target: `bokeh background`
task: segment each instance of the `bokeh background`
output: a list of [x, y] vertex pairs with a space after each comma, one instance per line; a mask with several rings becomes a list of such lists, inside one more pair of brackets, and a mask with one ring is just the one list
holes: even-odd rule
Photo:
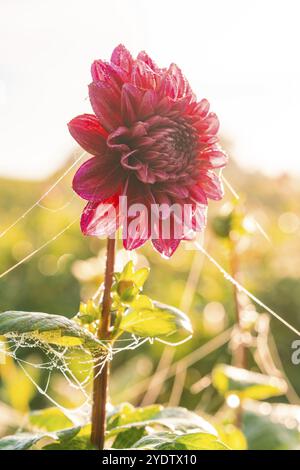
[[[240, 216], [238, 227], [233, 228], [235, 244], [235, 274], [249, 290], [293, 325], [300, 330], [300, 160], [297, 146], [300, 66], [297, 60], [300, 31], [298, 27], [299, 2], [295, 1], [177, 1], [74, 1], [0, 0], [0, 232], [4, 231], [40, 197], [74, 162], [80, 153], [67, 131], [66, 123], [74, 116], [90, 110], [87, 95], [90, 63], [96, 58], [108, 58], [115, 45], [123, 42], [134, 54], [144, 48], [161, 66], [175, 61], [183, 70], [198, 96], [208, 98], [221, 123], [222, 144], [230, 156], [230, 162], [224, 173], [226, 194], [223, 202], [210, 204], [208, 226], [203, 243], [210, 254], [232, 274], [232, 244], [223, 229], [229, 211], [234, 207]], [[146, 344], [133, 351], [125, 351], [117, 355], [112, 368], [111, 397], [114, 404], [124, 401], [143, 405], [155, 402], [183, 406], [214, 415], [220, 408], [222, 400], [210, 383], [209, 372], [218, 363], [232, 363], [232, 346], [225, 333], [236, 321], [235, 293], [232, 285], [201, 253], [180, 247], [171, 260], [164, 260], [147, 245], [136, 254], [138, 263], [151, 266], [151, 274], [145, 287], [148, 294], [159, 300], [179, 307], [190, 316], [194, 329], [193, 339], [174, 350], [158, 343]], [[71, 317], [78, 311], [79, 301], [89, 299], [103, 279], [103, 241], [82, 237], [77, 221], [57, 239], [47, 243], [79, 215], [83, 204], [72, 194], [71, 181], [73, 170], [23, 219], [0, 238], [0, 310], [24, 310], [57, 313]], [[0, 366], [0, 434], [6, 434], [17, 427], [22, 413], [50, 405], [11, 360]], [[275, 319], [271, 319], [270, 346], [275, 366], [290, 384], [288, 396], [277, 398], [276, 402], [300, 404], [299, 365], [293, 365], [291, 343], [298, 337]], [[65, 406], [76, 406], [79, 400], [75, 392], [66, 394], [58, 375], [51, 385], [51, 394]], [[240, 295], [241, 308], [254, 316], [265, 311]], [[10, 272], [2, 276], [7, 270], [45, 243], [45, 248]], [[259, 367], [249, 348], [248, 368], [260, 371], [265, 365], [263, 356]], [[293, 418], [298, 424], [300, 409], [295, 407]], [[202, 346], [208, 342], [211, 346], [202, 358]], [[287, 434], [283, 446], [290, 447], [291, 436]], [[285, 423], [284, 432], [296, 428]]]

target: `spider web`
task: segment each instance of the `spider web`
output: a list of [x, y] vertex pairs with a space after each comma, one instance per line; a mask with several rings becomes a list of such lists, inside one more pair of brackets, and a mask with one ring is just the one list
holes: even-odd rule
[[[9, 333], [4, 335], [6, 341], [2, 342], [1, 353], [2, 363], [7, 355], [13, 359], [34, 386], [39, 394], [45, 397], [51, 404], [59, 409], [76, 425], [83, 425], [89, 422], [92, 402], [91, 386], [94, 377], [100, 375], [105, 364], [113, 359], [115, 355], [123, 351], [136, 349], [149, 340], [149, 338], [141, 338], [131, 334], [131, 338], [117, 340], [112, 348], [107, 342], [107, 349], [97, 356], [91, 351], [81, 345], [72, 348], [63, 346], [54, 345], [44, 342], [39, 339], [32, 333]], [[76, 401], [81, 403], [73, 408], [60, 403], [52, 389], [51, 385], [54, 378], [58, 373], [69, 390], [75, 390], [77, 395]], [[31, 368], [36, 369], [43, 374], [43, 385], [39, 384], [30, 371]], [[34, 355], [34, 360], [31, 361], [26, 358], [31, 349], [38, 353]], [[77, 373], [73, 371], [76, 369]]]

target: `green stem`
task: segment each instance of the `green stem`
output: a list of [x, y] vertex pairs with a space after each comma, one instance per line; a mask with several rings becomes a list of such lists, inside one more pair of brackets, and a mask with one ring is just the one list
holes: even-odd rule
[[[106, 425], [106, 409], [108, 390], [109, 368], [109, 363], [107, 360], [101, 371], [101, 360], [98, 365], [94, 368], [93, 395], [92, 416], [92, 421], [91, 440], [92, 444], [100, 450], [104, 449]], [[108, 340], [110, 334], [111, 312], [111, 289], [113, 281], [113, 277], [115, 257], [115, 238], [107, 238], [107, 250], [106, 267], [104, 285], [104, 292], [103, 296], [101, 320], [97, 334], [98, 334], [99, 339]]]

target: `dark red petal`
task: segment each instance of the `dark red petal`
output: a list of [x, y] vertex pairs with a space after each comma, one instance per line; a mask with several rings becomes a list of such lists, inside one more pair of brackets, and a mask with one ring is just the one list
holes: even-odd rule
[[125, 249], [130, 250], [136, 249], [146, 243], [149, 238], [148, 223], [148, 211], [144, 208], [143, 210], [141, 207], [141, 211], [136, 211], [134, 215], [126, 218], [126, 223], [123, 228], [123, 245]]
[[106, 141], [107, 133], [101, 126], [96, 116], [89, 114], [85, 114], [76, 117], [69, 122], [68, 125], [69, 131], [73, 138], [78, 142], [81, 147], [89, 153], [93, 155], [103, 155], [106, 150]]
[[192, 204], [186, 205], [179, 203], [174, 204], [169, 204], [169, 209], [156, 206], [155, 210], [152, 210], [152, 231], [151, 233], [152, 243], [155, 249], [165, 257], [170, 257], [177, 248], [181, 240], [187, 239], [193, 230], [192, 229], [192, 224], [193, 208]]
[[112, 132], [109, 136], [107, 140], [107, 143], [108, 147], [114, 150], [117, 150], [121, 152], [127, 152], [127, 154], [130, 150], [129, 146], [125, 143], [125, 142], [129, 140], [130, 134], [130, 132], [128, 128], [124, 126], [120, 126], [122, 127], [118, 127], [116, 131]]
[[130, 73], [132, 68], [133, 60], [131, 55], [129, 51], [121, 44], [120, 45], [116, 47], [112, 53], [111, 60], [112, 63], [120, 67], [128, 73]]
[[103, 202], [89, 202], [82, 213], [81, 222], [81, 229], [84, 235], [95, 236], [100, 237], [113, 235], [119, 227], [120, 220], [119, 215], [119, 194], [116, 194]]
[[140, 119], [144, 119], [154, 114], [158, 99], [157, 94], [154, 90], [147, 90], [144, 94], [140, 103], [139, 102], [138, 115]]
[[209, 199], [218, 200], [222, 199], [222, 198], [224, 194], [223, 186], [219, 177], [214, 173], [210, 171], [200, 171], [198, 184], [205, 193], [206, 195]]
[[205, 204], [203, 205], [207, 204], [207, 198], [205, 192], [202, 188], [201, 185], [201, 181], [199, 184], [192, 186], [194, 187], [189, 188], [190, 196], [198, 203]]
[[139, 105], [143, 96], [143, 92], [133, 85], [128, 83], [123, 85], [122, 89], [121, 100], [121, 107], [122, 117], [126, 125], [130, 125], [137, 120], [138, 112]]
[[163, 256], [167, 258], [171, 257], [178, 247], [180, 243], [180, 240], [174, 239], [167, 240], [161, 239], [152, 239], [152, 244], [155, 249]]
[[94, 82], [89, 85], [89, 95], [91, 104], [94, 111], [100, 122], [107, 131], [110, 132], [114, 130], [121, 125], [120, 106], [120, 93], [113, 88], [108, 82]]
[[[126, 249], [130, 250], [135, 249], [141, 246], [149, 239], [151, 230], [151, 206], [155, 201], [148, 185], [141, 184], [137, 179], [131, 178], [128, 183], [128, 186], [126, 194], [127, 198], [127, 205], [126, 222], [123, 228], [123, 244]], [[126, 215], [122, 214], [124, 219]]]
[[189, 194], [189, 190], [186, 187], [178, 185], [170, 184], [165, 184], [164, 187], [165, 192], [169, 195], [176, 198], [181, 199], [187, 198]]
[[76, 193], [84, 199], [91, 201], [102, 201], [110, 197], [117, 192], [121, 185], [122, 181], [122, 176], [120, 172], [120, 168], [117, 166], [110, 160], [104, 158], [94, 157], [85, 162], [77, 171], [73, 179], [73, 188]]
[[140, 181], [146, 184], [153, 184], [156, 180], [156, 175], [157, 171], [155, 172], [151, 169], [147, 163], [140, 163], [140, 164], [136, 170], [136, 175]]

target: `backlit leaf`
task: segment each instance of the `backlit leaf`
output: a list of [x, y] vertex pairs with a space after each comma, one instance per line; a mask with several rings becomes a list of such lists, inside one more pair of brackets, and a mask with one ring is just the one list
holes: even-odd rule
[[192, 327], [189, 318], [182, 312], [176, 308], [157, 302], [153, 302], [153, 308], [129, 309], [123, 318], [120, 326], [121, 330], [135, 334], [142, 337], [148, 337], [160, 339], [166, 342], [175, 344], [188, 339], [192, 333]]
[[81, 345], [91, 349], [104, 347], [100, 341], [86, 330], [82, 328], [75, 322], [63, 316], [37, 312], [6, 311], [0, 314], [0, 335], [19, 334], [17, 335], [25, 334], [42, 342], [52, 344], [59, 346], [74, 347]]

